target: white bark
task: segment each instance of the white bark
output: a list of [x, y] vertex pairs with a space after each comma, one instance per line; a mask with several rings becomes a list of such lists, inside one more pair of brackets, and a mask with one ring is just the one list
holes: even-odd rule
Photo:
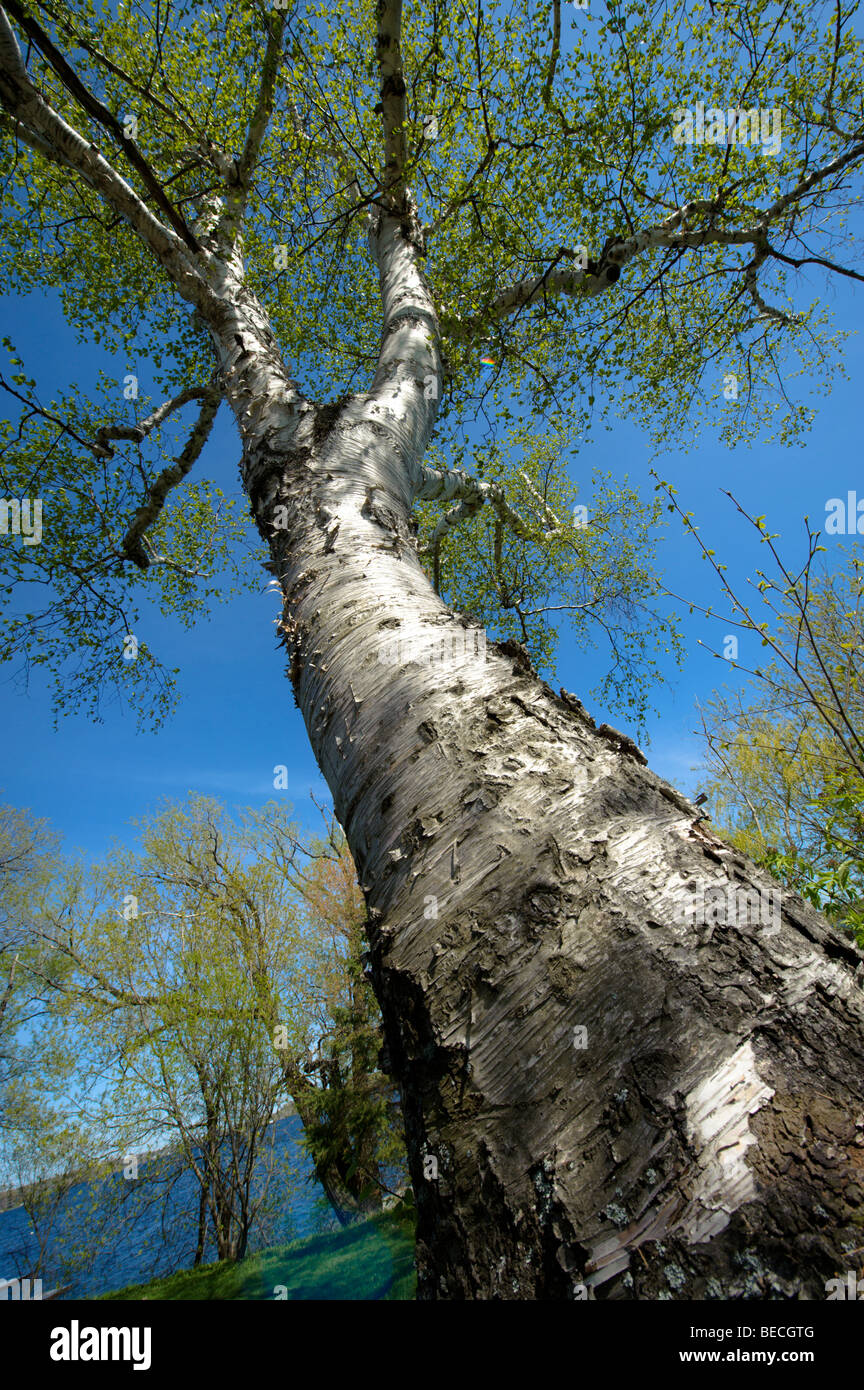
[[[396, 3], [378, 8], [386, 148], [386, 197], [370, 228], [370, 246], [380, 273], [383, 329], [377, 369], [369, 391], [329, 407], [315, 407], [290, 380], [266, 314], [245, 284], [240, 252], [225, 241], [224, 203], [202, 219], [197, 254], [160, 223], [104, 159], [44, 103], [25, 75], [11, 30], [0, 12], [0, 98], [27, 139], [88, 182], [129, 222], [212, 332], [222, 386], [243, 438], [242, 477], [285, 598], [281, 623], [295, 694], [361, 876], [372, 923], [372, 965], [392, 1067], [402, 1089], [419, 1220], [420, 1295], [447, 1298], [573, 1298], [582, 1287], [609, 1297], [817, 1297], [860, 1241], [864, 1084], [860, 958], [813, 911], [790, 897], [770, 932], [738, 920], [715, 926], [696, 910], [711, 885], [769, 892], [771, 882], [702, 827], [695, 808], [647, 769], [638, 750], [537, 680], [517, 646], [489, 647], [436, 597], [419, 562], [409, 524], [413, 501], [429, 482], [422, 464], [442, 385], [437, 320], [419, 265], [423, 238], [402, 179], [398, 130], [404, 105]], [[612, 249], [607, 264], [619, 267], [648, 246], [763, 243], [765, 222], [744, 231], [682, 231], [689, 209]], [[580, 289], [581, 273], [556, 271], [502, 293], [494, 312], [506, 315], [547, 291]], [[429, 661], [444, 637], [452, 659]], [[389, 660], [395, 634], [402, 660]]]
[[[400, 500], [375, 478], [347, 418], [343, 434], [325, 444], [308, 501], [273, 545], [284, 590], [296, 696], [356, 859], [373, 919], [375, 977], [387, 1024], [390, 1056], [405, 1099], [420, 1217], [421, 1289], [437, 1297], [566, 1297], [613, 1283], [615, 1295], [680, 1296], [677, 1278], [690, 1297], [815, 1294], [857, 1239], [852, 1221], [861, 1119], [862, 995], [853, 978], [856, 955], [800, 903], [788, 903], [776, 933], [733, 923], [711, 931], [691, 909], [710, 885], [771, 885], [700, 826], [696, 810], [517, 664], [492, 648], [486, 661], [468, 651], [450, 666], [423, 659], [436, 635], [452, 634], [458, 623], [433, 596], [410, 543]], [[827, 1185], [829, 1148], [846, 1169], [841, 1192]], [[795, 1188], [804, 1188], [829, 1219], [797, 1211]], [[406, 660], [393, 667], [379, 658], [395, 632]], [[759, 1275], [735, 1263], [750, 1242]], [[423, 1154], [439, 1163], [437, 1182], [423, 1177]], [[801, 1146], [799, 1131], [806, 1113], [813, 1146]], [[589, 1030], [584, 1053], [573, 1047], [578, 1027]]]
[[[247, 474], [285, 600], [282, 624], [295, 694], [358, 866], [373, 924], [373, 973], [385, 1018], [389, 1057], [403, 1093], [418, 1209], [421, 1292], [424, 1297], [573, 1298], [585, 1287], [592, 1297], [817, 1297], [857, 1243], [862, 1193], [858, 1181], [864, 1113], [864, 997], [855, 978], [861, 959], [810, 909], [791, 897], [768, 924], [701, 920], [704, 894], [719, 886], [770, 894], [775, 885], [705, 829], [695, 808], [647, 769], [637, 751], [537, 680], [516, 648], [484, 648], [473, 628], [438, 601], [421, 568], [409, 526], [412, 497], [426, 486], [421, 459], [436, 404], [423, 391], [423, 374], [437, 365], [435, 325], [409, 225], [384, 217], [370, 240], [381, 271], [385, 326], [373, 390], [328, 413], [309, 408], [301, 424], [286, 416], [281, 396], [255, 400]], [[271, 370], [264, 333], [244, 390]], [[438, 1163], [437, 1180], [424, 1175], [424, 1155]]]

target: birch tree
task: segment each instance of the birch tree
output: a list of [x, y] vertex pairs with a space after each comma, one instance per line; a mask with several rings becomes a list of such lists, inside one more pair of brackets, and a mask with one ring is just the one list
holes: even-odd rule
[[[67, 678], [76, 699], [96, 682], [144, 681], [152, 654], [134, 633], [138, 664], [99, 642], [95, 620], [107, 605], [123, 625], [123, 584], [139, 579], [182, 614], [194, 616], [231, 511], [193, 475], [220, 402], [227, 402], [241, 443], [241, 483], [270, 560], [292, 688], [357, 866], [370, 920], [371, 972], [384, 1019], [387, 1062], [401, 1090], [418, 1218], [418, 1296], [429, 1299], [820, 1298], [860, 1245], [863, 1104], [860, 957], [819, 915], [714, 836], [695, 806], [650, 771], [639, 748], [539, 678], [521, 639], [494, 644], [436, 591], [442, 549], [493, 517], [486, 591], [511, 615], [506, 554], [520, 535], [546, 555], [570, 535], [537, 474], [505, 487], [461, 468], [469, 422], [480, 420], [498, 442], [511, 430], [582, 434], [610, 401], [661, 439], [703, 422], [728, 440], [801, 436], [812, 410], [788, 394], [792, 367], [822, 393], [837, 360], [831, 325], [811, 286], [863, 279], [848, 222], [864, 157], [861, 50], [847, 3], [571, 6], [346, 0], [342, 5], [95, 5], [6, 2], [0, 16], [7, 275], [16, 287], [54, 286], [81, 338], [155, 361], [166, 400], [130, 424], [117, 406], [120, 381], [45, 404], [24, 368], [10, 377], [25, 422], [6, 436], [22, 502], [52, 480], [54, 618], [79, 661]], [[144, 450], [191, 405], [196, 411], [183, 447], [157, 468]], [[49, 654], [27, 635], [45, 627], [26, 594], [13, 634], [33, 663]], [[34, 515], [22, 508], [17, 556], [37, 556]], [[579, 613], [578, 584], [559, 605]]]

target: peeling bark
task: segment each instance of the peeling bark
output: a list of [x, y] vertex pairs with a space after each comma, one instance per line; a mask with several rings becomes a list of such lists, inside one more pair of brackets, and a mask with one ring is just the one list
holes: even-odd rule
[[[389, 1061], [403, 1097], [417, 1207], [420, 1295], [447, 1298], [570, 1298], [582, 1284], [601, 1297], [817, 1297], [861, 1242], [864, 1111], [859, 957], [810, 909], [790, 897], [776, 926], [688, 922], [706, 889], [725, 885], [771, 892], [771, 882], [702, 827], [697, 810], [511, 657], [495, 649], [451, 665], [381, 662], [382, 644], [396, 632], [423, 654], [441, 636], [460, 639], [473, 630], [439, 603], [418, 566], [396, 496], [368, 485], [348, 455], [344, 474], [334, 461], [349, 445], [330, 440], [325, 472], [297, 507], [299, 479], [285, 476], [296, 503], [292, 529], [273, 544], [284, 593], [296, 696], [358, 866], [371, 917], [373, 974], [385, 1021]], [[438, 1181], [423, 1178], [428, 1155], [437, 1160]], [[587, 1029], [587, 1047], [576, 1047], [576, 1028]]]
[[[51, 108], [29, 78], [13, 30], [0, 9], [0, 101], [18, 139], [93, 191], [132, 228], [213, 336], [221, 386], [243, 438], [242, 480], [285, 599], [280, 629], [295, 695], [361, 877], [370, 920], [371, 971], [385, 1024], [387, 1062], [401, 1090], [418, 1220], [419, 1296], [428, 1299], [824, 1298], [826, 1281], [847, 1269], [862, 1244], [864, 1141], [862, 957], [792, 894], [769, 919], [719, 921], [701, 909], [714, 890], [770, 893], [777, 886], [707, 830], [695, 807], [650, 771], [632, 741], [590, 721], [578, 700], [539, 681], [519, 647], [486, 645], [483, 634], [440, 602], [423, 573], [411, 531], [411, 507], [429, 481], [422, 464], [442, 383], [436, 311], [419, 267], [424, 237], [403, 178], [405, 86], [399, 44], [400, 0], [380, 0], [376, 37], [385, 161], [369, 242], [381, 277], [382, 335], [377, 371], [368, 392], [316, 407], [290, 379], [265, 311], [248, 288], [235, 233], [274, 97], [282, 21], [271, 23], [258, 98], [234, 184], [215, 195], [188, 238], [163, 223], [93, 145]], [[596, 275], [562, 266], [502, 288], [481, 321], [454, 321], [450, 330], [467, 341], [549, 294], [601, 295], [644, 250], [752, 245], [756, 256], [743, 283], [761, 308], [755, 274], [768, 234], [793, 204], [861, 158], [860, 142], [805, 176], [746, 228], [714, 226], [715, 202], [700, 199], [603, 250]], [[219, 1194], [207, 1194], [219, 1230]]]
[[[419, 1296], [427, 1299], [824, 1298], [826, 1280], [849, 1267], [864, 1221], [864, 1008], [860, 955], [792, 894], [777, 908], [777, 885], [713, 835], [694, 806], [652, 772], [631, 740], [591, 721], [578, 700], [541, 682], [516, 644], [485, 645], [483, 633], [441, 603], [423, 573], [409, 524], [413, 499], [423, 485], [422, 455], [432, 422], [424, 383], [438, 340], [409, 225], [389, 217], [373, 230], [384, 308], [381, 360], [371, 390], [323, 411], [293, 395], [261, 323], [233, 296], [244, 357], [221, 348], [227, 391], [245, 436], [244, 478], [285, 599], [281, 629], [295, 695], [356, 862], [370, 917], [371, 971], [384, 1020], [387, 1063], [401, 1090], [418, 1220]], [[770, 920], [705, 920], [706, 895], [729, 889], [771, 902]]]

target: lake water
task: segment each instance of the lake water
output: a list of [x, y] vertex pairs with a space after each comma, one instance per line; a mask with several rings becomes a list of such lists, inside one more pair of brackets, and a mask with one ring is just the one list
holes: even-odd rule
[[[64, 1299], [88, 1298], [192, 1266], [197, 1242], [198, 1186], [189, 1172], [169, 1184], [160, 1174], [160, 1165], [141, 1163], [134, 1183], [117, 1174], [97, 1184], [83, 1183], [72, 1189], [60, 1202], [48, 1233], [47, 1257], [40, 1271], [44, 1292], [71, 1282]], [[288, 1167], [269, 1184], [273, 1210], [258, 1229], [253, 1229], [249, 1247], [251, 1251], [334, 1228], [337, 1224], [319, 1184], [307, 1181], [313, 1168], [300, 1143], [303, 1125], [294, 1114], [273, 1124], [273, 1155]], [[28, 1276], [37, 1261], [39, 1242], [23, 1207], [0, 1213], [0, 1280]], [[212, 1245], [205, 1254], [205, 1261], [217, 1258]]]

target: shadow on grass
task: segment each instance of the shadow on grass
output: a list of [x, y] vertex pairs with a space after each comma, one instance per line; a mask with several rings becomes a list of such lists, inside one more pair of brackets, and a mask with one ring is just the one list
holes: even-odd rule
[[236, 1264], [225, 1260], [103, 1295], [106, 1301], [159, 1300], [173, 1301], [290, 1300], [366, 1301], [415, 1299], [413, 1212], [401, 1209], [325, 1235], [316, 1236], [259, 1252]]

